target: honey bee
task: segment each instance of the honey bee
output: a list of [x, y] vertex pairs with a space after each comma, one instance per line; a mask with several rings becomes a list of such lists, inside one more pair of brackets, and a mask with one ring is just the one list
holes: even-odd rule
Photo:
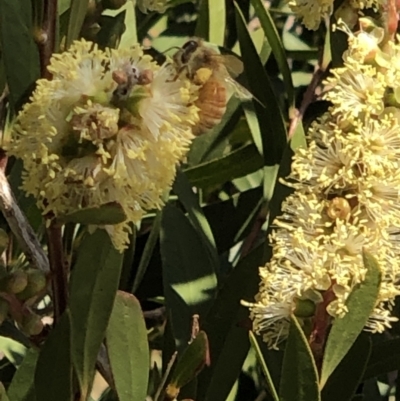
[[222, 118], [225, 113], [228, 100], [228, 92], [230, 88], [236, 96], [243, 100], [249, 100], [253, 98], [252, 94], [233, 79], [243, 72], [243, 64], [237, 57], [230, 55], [221, 55], [214, 50], [204, 45], [202, 40], [198, 38], [194, 38], [185, 43], [173, 56], [173, 61], [178, 75], [183, 74], [195, 84], [201, 86], [198, 98], [195, 103], [199, 110], [199, 115], [200, 121], [193, 131], [195, 135], [199, 135], [219, 124]]

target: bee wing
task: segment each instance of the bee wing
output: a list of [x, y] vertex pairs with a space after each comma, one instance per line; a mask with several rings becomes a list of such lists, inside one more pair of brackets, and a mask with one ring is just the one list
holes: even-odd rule
[[234, 78], [238, 76], [244, 71], [244, 67], [243, 63], [238, 57], [231, 55], [221, 55], [224, 64], [228, 71], [230, 75]]
[[233, 88], [234, 92], [234, 93], [239, 99], [246, 100], [250, 100], [254, 97], [253, 96], [247, 89], [234, 80], [231, 76], [227, 76], [226, 78], [225, 76], [225, 81]]
[[265, 105], [248, 90], [237, 82], [231, 77], [230, 76], [225, 78], [225, 81], [232, 87], [234, 91], [234, 95], [238, 97], [241, 100], [251, 100], [253, 99], [258, 102], [261, 106], [265, 108]]

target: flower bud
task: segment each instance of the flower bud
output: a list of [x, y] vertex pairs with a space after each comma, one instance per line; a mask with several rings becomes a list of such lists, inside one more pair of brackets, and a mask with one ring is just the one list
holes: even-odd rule
[[28, 269], [27, 272], [28, 283], [25, 289], [17, 295], [18, 299], [23, 300], [29, 299], [36, 295], [40, 292], [45, 288], [47, 283], [46, 279], [46, 275], [41, 271], [36, 269]]
[[24, 316], [21, 325], [20, 325], [23, 332], [30, 336], [37, 335], [41, 333], [43, 329], [44, 326], [39, 316], [34, 314], [29, 314], [31, 315]]
[[10, 293], [17, 294], [23, 291], [26, 287], [28, 283], [28, 280], [26, 272], [22, 271], [15, 271], [6, 277], [5, 280], [6, 282], [5, 291]]

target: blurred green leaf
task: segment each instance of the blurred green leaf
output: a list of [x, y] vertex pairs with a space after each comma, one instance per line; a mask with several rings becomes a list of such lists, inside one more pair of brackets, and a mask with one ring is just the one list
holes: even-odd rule
[[25, 0], [2, 0], [0, 3], [0, 38], [1, 56], [3, 60], [10, 94], [10, 102], [13, 110], [17, 111], [21, 103], [23, 97], [27, 99], [30, 90], [32, 90], [34, 82], [40, 77], [40, 67], [38, 51], [32, 35], [33, 30], [31, 20], [32, 22], [31, 8], [30, 3]]
[[34, 382], [34, 375], [37, 361], [39, 354], [38, 350], [34, 348], [30, 348], [27, 352], [23, 361], [19, 368], [18, 368], [8, 389], [8, 393], [9, 397], [12, 401], [32, 401], [36, 399], [35, 393]]
[[[242, 327], [248, 316], [248, 311], [240, 306], [238, 312], [234, 318], [231, 326], [226, 334], [223, 345], [217, 360], [211, 358], [212, 368], [212, 375], [209, 382], [199, 380], [199, 384], [198, 393], [202, 394], [206, 390], [205, 398], [199, 398], [199, 400], [204, 399], [210, 401], [215, 399], [220, 400], [225, 400], [230, 393], [242, 370], [242, 367], [248, 353], [249, 347], [249, 340], [246, 328]], [[210, 368], [206, 368], [199, 377], [205, 374], [203, 377], [209, 377], [208, 375]]]
[[375, 305], [379, 291], [380, 279], [380, 269], [374, 257], [370, 254], [364, 251], [363, 254], [363, 259], [367, 272], [364, 281], [356, 287], [348, 297], [346, 304], [348, 311], [344, 317], [335, 319], [328, 337], [324, 354], [320, 383], [320, 387], [323, 388], [329, 377], [339, 364], [351, 347], [364, 327]]
[[161, 216], [162, 216], [161, 212], [158, 212], [153, 222], [150, 234], [146, 242], [138, 267], [132, 287], [132, 293], [135, 293], [139, 286], [144, 276], [151, 259], [153, 255], [154, 250], [159, 238], [160, 233], [161, 221]]
[[[263, 247], [259, 245], [246, 256], [242, 258], [232, 271], [222, 287], [219, 291], [215, 300], [201, 327], [208, 335], [210, 347], [210, 357], [212, 362], [211, 366], [200, 374], [198, 379], [199, 381], [198, 392], [200, 400], [204, 399], [212, 381], [219, 374], [232, 386], [238, 375], [248, 351], [249, 345], [247, 330], [241, 327], [236, 327], [248, 315], [248, 311], [239, 303], [243, 299], [252, 299], [258, 288], [258, 269], [261, 262]], [[229, 369], [229, 377], [227, 371], [224, 375], [224, 369], [226, 370], [226, 363], [219, 364], [220, 358], [228, 357], [224, 359], [229, 361], [229, 357], [232, 357], [232, 351], [240, 355], [242, 359], [238, 369]], [[232, 340], [236, 347], [231, 347], [232, 343], [226, 343], [232, 330], [234, 332]], [[226, 395], [229, 395], [230, 386]], [[225, 353], [225, 348], [230, 351]], [[216, 384], [218, 387], [218, 380]]]
[[95, 364], [99, 350], [105, 334], [118, 286], [122, 263], [122, 254], [115, 249], [106, 231], [98, 228], [94, 233], [86, 235], [79, 247], [76, 262], [72, 269], [70, 292], [70, 305], [72, 320], [72, 355], [75, 368], [81, 387], [82, 393], [87, 396], [90, 390], [95, 371]]
[[250, 0], [260, 21], [262, 27], [274, 54], [275, 58], [277, 62], [285, 84], [289, 106], [290, 107], [294, 107], [294, 91], [291, 73], [287, 61], [287, 56], [282, 42], [273, 20], [270, 14], [261, 0]]
[[[116, 48], [120, 42], [122, 36], [125, 30], [125, 23], [126, 11], [123, 11], [115, 16], [102, 15], [99, 22], [101, 28], [96, 37], [98, 45], [102, 48]], [[132, 46], [135, 43], [131, 43]]]
[[206, 246], [213, 264], [213, 269], [215, 273], [218, 270], [219, 264], [215, 241], [211, 228], [202, 210], [197, 196], [193, 191], [188, 179], [182, 171], [178, 170], [173, 187], [173, 191], [177, 195], [179, 200], [182, 204], [188, 214], [189, 219], [193, 226], [201, 237], [203, 237], [203, 241]]
[[[209, 6], [209, 0], [199, 0], [198, 13], [196, 26], [195, 31], [195, 36], [202, 38], [207, 41], [209, 40], [209, 27], [210, 23], [209, 18], [209, 11], [208, 13]], [[214, 1], [215, 0], [210, 0], [210, 1]]]
[[11, 338], [7, 337], [0, 336], [0, 352], [2, 352], [13, 365], [17, 367], [21, 365], [28, 349], [22, 344], [18, 342]]
[[126, 215], [121, 205], [115, 202], [105, 204], [98, 207], [81, 209], [67, 215], [61, 216], [59, 218], [60, 222], [65, 223], [87, 224], [100, 225], [111, 225], [121, 223], [127, 219]]
[[295, 317], [291, 317], [290, 330], [285, 349], [279, 393], [279, 401], [316, 401], [320, 400], [320, 395], [318, 387], [318, 372], [314, 361], [313, 356], [301, 327]]
[[342, 360], [335, 371], [332, 373], [322, 391], [321, 395], [322, 401], [350, 401], [355, 393], [360, 383], [371, 353], [371, 341], [367, 334], [362, 333], [357, 339]]
[[185, 172], [192, 185], [202, 188], [210, 187], [219, 184], [223, 184], [236, 178], [244, 176], [260, 169], [263, 165], [263, 159], [254, 144], [249, 144], [231, 152], [227, 155], [211, 161], [186, 169]]
[[73, 399], [72, 376], [71, 341], [71, 316], [69, 310], [66, 310], [59, 321], [46, 340], [40, 351], [36, 366], [35, 379], [35, 385], [36, 399], [39, 401], [70, 401]]
[[9, 398], [4, 387], [3, 383], [0, 382], [0, 401], [9, 401]]
[[273, 399], [273, 401], [279, 401], [279, 398], [266, 363], [258, 343], [257, 339], [253, 333], [253, 332], [249, 331], [249, 334], [250, 342], [256, 353], [257, 359], [261, 367], [265, 377], [268, 387], [268, 388]]
[[238, 243], [248, 233], [260, 207], [262, 200], [262, 189], [259, 187], [250, 190], [244, 191], [234, 195], [226, 200], [219, 202], [215, 202], [205, 206], [203, 210], [212, 229], [217, 246], [218, 252], [222, 253], [230, 249], [232, 245]]
[[123, 33], [120, 41], [119, 48], [129, 48], [134, 44], [138, 43], [137, 33], [136, 20], [135, 3], [132, 1], [128, 1], [126, 5], [126, 10], [124, 23], [125, 29]]
[[[272, 88], [271, 82], [261, 62], [250, 36], [243, 17], [236, 2], [235, 1], [236, 13], [236, 22], [242, 57], [244, 62], [245, 71], [251, 92], [258, 100], [253, 102], [254, 109], [258, 122], [259, 130], [252, 130], [252, 134], [258, 135], [254, 139], [255, 145], [259, 144], [258, 149], [264, 158], [264, 164], [269, 166], [279, 164], [287, 142], [285, 122], [276, 96]], [[250, 113], [251, 109], [247, 108], [246, 116]], [[259, 100], [263, 105], [258, 104]], [[259, 134], [261, 138], [257, 137]]]
[[147, 331], [139, 301], [132, 295], [118, 290], [106, 334], [107, 348], [115, 385], [118, 395], [120, 401], [142, 400], [146, 399], [149, 365], [149, 349], [147, 339]]
[[209, 309], [210, 305], [213, 301], [217, 284], [217, 280], [214, 269], [214, 263], [204, 240], [190, 223], [184, 213], [171, 205], [167, 205], [162, 212], [160, 243], [163, 268], [163, 281], [167, 307], [170, 312], [173, 331], [177, 344], [178, 350], [182, 351], [187, 345], [191, 334], [191, 321], [193, 314], [199, 314], [201, 319]]
[[400, 369], [400, 338], [396, 338], [387, 340], [373, 345], [371, 355], [368, 362], [366, 370], [363, 377], [363, 380], [369, 379], [375, 377], [377, 377], [386, 373]]
[[225, 0], [208, 0], [209, 29], [209, 33], [208, 40], [212, 43], [223, 46], [225, 38], [226, 23], [226, 19]]
[[189, 345], [178, 359], [178, 361], [172, 373], [166, 392], [169, 393], [169, 389], [174, 392], [178, 391], [196, 377], [205, 366], [210, 364], [208, 340], [206, 333], [204, 331], [200, 331], [195, 338]]
[[71, 45], [74, 40], [78, 39], [86, 14], [88, 8], [89, 0], [71, 0], [71, 3], [69, 19], [65, 47], [67, 48]]

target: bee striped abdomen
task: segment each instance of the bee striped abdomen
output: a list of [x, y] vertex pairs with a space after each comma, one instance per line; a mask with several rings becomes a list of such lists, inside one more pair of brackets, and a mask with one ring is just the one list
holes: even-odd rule
[[195, 103], [195, 104], [199, 109], [199, 122], [193, 131], [196, 136], [205, 132], [219, 124], [226, 110], [227, 98], [227, 90], [224, 84], [220, 80], [214, 79], [211, 77], [202, 87], [199, 92], [199, 96]]

